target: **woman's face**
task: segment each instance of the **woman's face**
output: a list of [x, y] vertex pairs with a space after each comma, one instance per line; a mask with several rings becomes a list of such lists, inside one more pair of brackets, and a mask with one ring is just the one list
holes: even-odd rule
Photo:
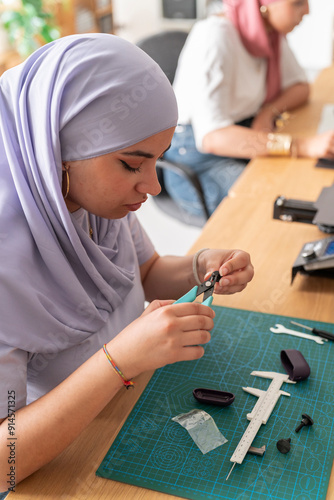
[[309, 13], [309, 9], [308, 0], [278, 0], [267, 5], [268, 10], [268, 14], [266, 19], [270, 26], [280, 33], [286, 34], [292, 31], [302, 20], [303, 16]]
[[82, 207], [91, 213], [109, 219], [118, 219], [124, 217], [131, 211], [136, 211], [147, 198], [148, 193], [153, 196], [159, 194], [161, 188], [157, 177], [155, 165], [157, 160], [169, 148], [174, 131], [173, 127], [150, 137], [131, 146], [118, 151], [91, 159], [69, 162], [65, 163], [68, 168], [69, 176], [69, 192], [65, 202], [69, 211], [73, 212]]

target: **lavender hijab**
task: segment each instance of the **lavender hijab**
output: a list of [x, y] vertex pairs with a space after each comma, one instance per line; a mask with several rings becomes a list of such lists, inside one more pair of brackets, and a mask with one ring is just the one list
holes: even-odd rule
[[61, 191], [62, 161], [83, 159], [98, 156], [130, 146], [154, 134], [177, 125], [176, 101], [169, 82], [157, 64], [137, 47], [115, 36], [103, 34], [89, 34], [65, 37], [38, 50], [20, 65], [6, 72], [0, 79], [0, 337], [0, 342], [30, 352], [48, 352], [47, 339], [49, 335], [63, 335], [62, 349], [81, 342], [104, 325], [110, 313], [119, 306], [132, 288], [135, 274], [135, 263], [126, 225], [127, 219], [108, 220], [91, 216], [91, 222], [98, 239], [94, 243], [68, 212]]

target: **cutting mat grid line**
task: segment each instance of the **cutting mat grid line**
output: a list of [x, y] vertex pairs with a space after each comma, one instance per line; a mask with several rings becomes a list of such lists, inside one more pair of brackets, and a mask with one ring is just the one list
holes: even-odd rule
[[[176, 363], [156, 371], [122, 428], [97, 471], [98, 476], [195, 500], [231, 499], [236, 500], [325, 500], [334, 454], [334, 428], [332, 416], [334, 412], [334, 344], [330, 342], [320, 345], [308, 340], [285, 335], [272, 334], [269, 328], [279, 322], [288, 327], [292, 318], [221, 307], [214, 307], [216, 314], [212, 339], [205, 349], [204, 357], [196, 361]], [[228, 481], [226, 477], [232, 465], [230, 459], [249, 423], [246, 416], [253, 408], [259, 398], [243, 392], [242, 387], [249, 386], [267, 390], [272, 380], [249, 375], [255, 370], [285, 373], [280, 361], [281, 349], [297, 349], [301, 351], [311, 367], [311, 375], [308, 380], [294, 384], [283, 384], [281, 389], [292, 395], [280, 397], [266, 425], [262, 425], [253, 443], [259, 447], [265, 444], [268, 449], [263, 457], [247, 455], [241, 465], [236, 465]], [[228, 442], [203, 456], [185, 429], [170, 419], [195, 408], [200, 408], [209, 413]], [[201, 404], [193, 397], [192, 392], [197, 386], [232, 391], [236, 396], [234, 404], [225, 408]], [[315, 422], [314, 426], [304, 428], [297, 434], [295, 429], [301, 420], [303, 412], [311, 415]], [[291, 437], [291, 451], [284, 455], [277, 450], [276, 443], [279, 439]], [[304, 324], [334, 331], [334, 325], [303, 320]]]

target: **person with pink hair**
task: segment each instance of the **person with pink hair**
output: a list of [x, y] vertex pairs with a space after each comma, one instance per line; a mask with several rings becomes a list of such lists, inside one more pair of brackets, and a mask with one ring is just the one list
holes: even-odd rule
[[[285, 113], [305, 103], [309, 96], [309, 85], [304, 71], [298, 63], [288, 44], [286, 36], [298, 25], [309, 11], [308, 0], [223, 0], [224, 11], [196, 23], [190, 32], [180, 56], [174, 83], [179, 110], [179, 119], [170, 150], [165, 154], [165, 158], [189, 165], [199, 175], [209, 210], [212, 213], [250, 160], [258, 156], [285, 156], [334, 158], [334, 130], [313, 137], [297, 138], [280, 132], [278, 125]], [[186, 211], [201, 216], [201, 206], [192, 187], [173, 172], [165, 174], [165, 185], [170, 194]]]

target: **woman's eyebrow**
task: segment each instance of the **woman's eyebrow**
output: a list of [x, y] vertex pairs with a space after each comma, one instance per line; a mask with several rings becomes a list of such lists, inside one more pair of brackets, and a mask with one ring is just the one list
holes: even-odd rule
[[[148, 158], [154, 158], [155, 155], [152, 154], [141, 150], [134, 150], [136, 151], [123, 152], [122, 154], [129, 156], [138, 156]], [[171, 143], [166, 150], [161, 154], [163, 154], [170, 149], [171, 145]]]

